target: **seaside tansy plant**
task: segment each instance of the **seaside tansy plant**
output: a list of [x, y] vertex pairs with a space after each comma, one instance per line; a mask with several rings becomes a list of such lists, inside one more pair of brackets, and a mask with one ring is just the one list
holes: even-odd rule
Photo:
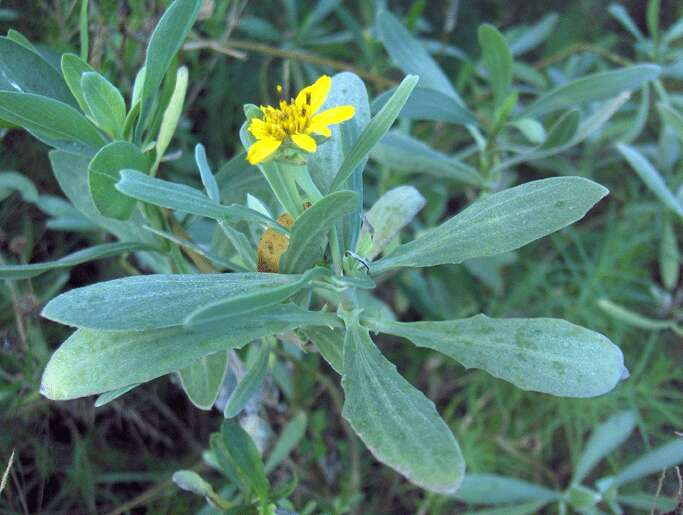
[[[258, 356], [223, 408], [227, 419], [238, 417], [274, 361], [285, 359], [275, 349], [300, 340], [304, 352], [319, 352], [341, 379], [345, 397], [342, 415], [376, 458], [424, 489], [447, 495], [456, 494], [465, 474], [465, 463], [456, 438], [425, 395], [405, 380], [372, 339], [381, 333], [438, 352], [470, 368], [480, 369], [525, 390], [566, 397], [593, 397], [610, 391], [627, 374], [620, 350], [603, 335], [563, 320], [547, 318], [490, 318], [483, 314], [460, 320], [400, 322], [372, 296], [378, 278], [388, 282], [400, 270], [462, 263], [470, 259], [510, 252], [576, 222], [609, 192], [603, 187], [584, 177], [562, 176], [533, 181], [506, 189], [475, 189], [478, 198], [463, 210], [406, 242], [388, 246], [426, 202], [416, 189], [406, 185], [385, 193], [364, 217], [363, 172], [369, 154], [388, 132], [414, 92], [421, 96], [417, 75], [409, 74], [381, 100], [372, 116], [365, 85], [357, 75], [346, 72], [321, 79], [278, 107], [244, 106], [246, 118], [239, 135], [245, 150], [229, 162], [232, 173], [214, 176], [202, 145], [196, 147], [195, 157], [203, 190], [156, 177], [179, 118], [190, 76], [184, 67], [167, 74], [198, 13], [200, 0], [175, 0], [161, 19], [148, 45], [144, 68], [138, 74], [131, 97], [126, 100], [114, 85], [77, 55], [65, 55], [59, 72], [35, 52], [8, 38], [0, 38], [0, 60], [14, 64], [3, 68], [11, 77], [0, 85], [0, 118], [27, 130], [53, 148], [49, 158], [58, 182], [84, 222], [107, 231], [119, 241], [97, 245], [49, 263], [0, 266], [1, 278], [24, 279], [93, 259], [125, 253], [142, 273], [69, 290], [50, 300], [41, 315], [75, 329], [50, 359], [42, 378], [41, 394], [58, 401], [99, 394], [99, 406], [150, 380], [172, 373], [198, 409], [212, 409], [221, 388], [230, 352], [249, 346]], [[261, 474], [248, 491], [264, 514], [270, 502], [267, 478]], [[194, 240], [188, 230], [197, 218], [213, 227], [212, 241]], [[252, 449], [232, 423], [225, 423], [223, 437]], [[259, 190], [241, 190], [245, 174], [259, 180]], [[204, 491], [194, 476], [184, 474], [184, 485]], [[32, 79], [37, 73], [50, 78], [49, 85]], [[502, 98], [509, 86], [502, 85], [495, 98]]]

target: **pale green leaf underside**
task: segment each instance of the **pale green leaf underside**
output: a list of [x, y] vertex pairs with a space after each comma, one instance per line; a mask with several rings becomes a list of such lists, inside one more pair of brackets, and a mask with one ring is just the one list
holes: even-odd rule
[[133, 384], [146, 382], [156, 378], [186, 368], [187, 364], [213, 353], [239, 347], [257, 338], [291, 330], [300, 326], [335, 324], [336, 315], [305, 311], [292, 305], [284, 305], [252, 317], [238, 317], [230, 325], [214, 326], [193, 330], [177, 327], [145, 331], [121, 332], [96, 331], [80, 328], [68, 338], [52, 356], [43, 374], [40, 393], [53, 400], [64, 400], [111, 391]]
[[207, 410], [211, 409], [218, 396], [228, 369], [228, 351], [221, 351], [201, 358], [190, 365], [180, 370], [178, 374], [180, 378], [183, 389], [193, 404], [200, 409]]
[[453, 321], [404, 323], [385, 320], [373, 320], [368, 322], [375, 330], [409, 339], [418, 346], [434, 349], [456, 360], [468, 368], [482, 369], [497, 377], [510, 382], [522, 389], [570, 397], [590, 397], [603, 394], [611, 390], [627, 374], [621, 351], [603, 335], [559, 319], [542, 318], [532, 319], [493, 319], [480, 314], [467, 319]]
[[463, 480], [465, 464], [457, 442], [448, 427], [439, 416], [432, 402], [397, 373], [395, 366], [384, 357], [371, 340], [367, 329], [360, 326], [355, 316], [347, 324], [347, 330], [344, 346], [344, 372], [342, 383], [346, 396], [343, 411], [343, 415], [376, 458], [399, 472], [416, 485], [441, 494], [454, 494]]
[[607, 189], [592, 181], [579, 177], [560, 177], [533, 181], [493, 194], [478, 201], [441, 225], [425, 232], [415, 240], [399, 246], [389, 255], [374, 263], [371, 268], [372, 274], [378, 274], [397, 267], [420, 267], [451, 263], [456, 264], [472, 258], [494, 255], [514, 250], [564, 227], [582, 218], [589, 209], [608, 193]]

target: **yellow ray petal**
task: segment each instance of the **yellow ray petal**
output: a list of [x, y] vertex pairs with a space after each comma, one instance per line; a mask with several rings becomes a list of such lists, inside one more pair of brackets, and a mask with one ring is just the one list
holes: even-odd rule
[[270, 156], [278, 149], [282, 142], [275, 139], [261, 139], [252, 144], [249, 148], [247, 158], [250, 164], [254, 165], [259, 163], [266, 159]]
[[315, 124], [311, 123], [307, 130], [308, 133], [312, 133], [319, 134], [325, 137], [331, 137], [331, 131], [328, 126], [321, 124]]
[[302, 134], [298, 133], [291, 136], [292, 141], [299, 147], [304, 150], [310, 153], [314, 153], [317, 147], [315, 140], [310, 136], [306, 134]]
[[258, 118], [253, 118], [250, 123], [248, 130], [258, 139], [266, 139], [269, 137], [268, 126], [264, 121]]
[[298, 107], [300, 107], [306, 104], [310, 94], [310, 105], [311, 109], [310, 113], [315, 113], [321, 108], [329, 93], [331, 86], [331, 79], [328, 75], [323, 75], [313, 84], [301, 90], [297, 96], [295, 102]]
[[355, 108], [350, 105], [345, 105], [341, 106], [337, 106], [326, 110], [312, 117], [310, 122], [311, 126], [319, 126], [321, 125], [326, 126], [343, 122], [352, 118], [355, 114]]

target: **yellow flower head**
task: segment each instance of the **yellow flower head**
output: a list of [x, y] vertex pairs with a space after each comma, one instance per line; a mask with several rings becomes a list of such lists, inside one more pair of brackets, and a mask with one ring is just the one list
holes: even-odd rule
[[337, 106], [318, 113], [329, 93], [331, 85], [331, 78], [325, 74], [313, 84], [300, 91], [296, 98], [289, 101], [281, 100], [279, 107], [265, 106], [259, 107], [263, 117], [251, 119], [248, 129], [257, 140], [249, 147], [247, 158], [251, 164], [257, 164], [268, 158], [284, 143], [289, 143], [309, 153], [315, 152], [317, 145], [311, 134], [327, 137], [331, 136], [329, 125], [337, 124], [350, 119], [355, 115], [355, 109], [352, 105]]

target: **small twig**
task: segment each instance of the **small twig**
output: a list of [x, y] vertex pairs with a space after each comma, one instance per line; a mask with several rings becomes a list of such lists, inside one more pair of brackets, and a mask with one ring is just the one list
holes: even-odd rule
[[657, 502], [662, 490], [664, 481], [666, 477], [666, 468], [661, 473], [660, 477], [659, 477], [657, 489], [654, 496], [650, 513], [650, 515], [655, 515], [655, 513]]
[[281, 58], [294, 60], [329, 67], [333, 69], [342, 71], [347, 70], [356, 74], [374, 84], [374, 86], [381, 89], [395, 86], [396, 82], [387, 78], [364, 71], [346, 62], [323, 57], [298, 50], [287, 50], [261, 43], [243, 40], [230, 39], [224, 44], [211, 40], [199, 39], [187, 43], [182, 47], [186, 50], [210, 49], [228, 55], [234, 56], [236, 49], [259, 53]]
[[630, 66], [632, 62], [597, 45], [585, 43], [576, 43], [557, 53], [547, 58], [540, 60], [532, 66], [537, 69], [544, 69], [571, 56], [571, 55], [582, 52], [587, 52], [599, 55], [610, 61], [621, 66]]

